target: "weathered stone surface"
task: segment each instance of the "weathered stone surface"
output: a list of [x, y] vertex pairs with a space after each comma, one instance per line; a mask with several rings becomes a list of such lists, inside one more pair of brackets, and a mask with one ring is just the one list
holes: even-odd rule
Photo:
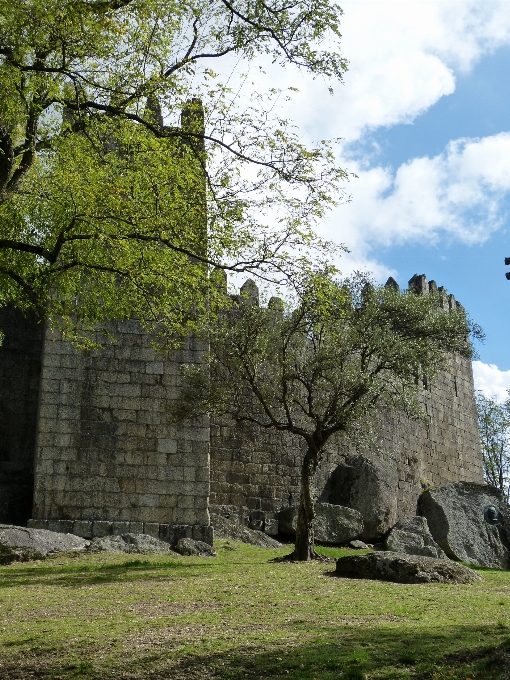
[[247, 527], [231, 521], [224, 517], [219, 515], [211, 514], [211, 522], [214, 528], [216, 538], [233, 540], [261, 547], [274, 549], [281, 547], [281, 543], [260, 531], [250, 529]]
[[[419, 513], [426, 517], [432, 536], [450, 558], [489, 567], [506, 569], [510, 568], [509, 534], [510, 524], [509, 508], [502, 493], [498, 489], [485, 485], [459, 482], [432, 488], [423, 493], [419, 502]], [[495, 506], [500, 511], [500, 521], [495, 527], [488, 524], [484, 517], [484, 511], [489, 506]]]
[[376, 457], [371, 458], [361, 455], [348, 456], [334, 471], [329, 482], [329, 502], [353, 508], [362, 514], [364, 527], [360, 536], [362, 540], [369, 541], [379, 538], [384, 534], [394, 525], [397, 518], [398, 488], [398, 474], [396, 466]]
[[441, 559], [447, 559], [446, 554], [434, 540], [429, 530], [426, 518], [418, 516], [402, 519], [392, 528], [385, 541], [385, 550], [401, 553], [426, 556]]
[[139, 534], [127, 533], [122, 536], [123, 540], [130, 546], [130, 552], [134, 552], [142, 554], [162, 554], [172, 552], [171, 546], [155, 537], [147, 534]]
[[88, 548], [88, 552], [95, 553], [105, 552], [108, 553], [127, 553], [131, 552], [129, 544], [126, 543], [121, 536], [116, 535], [114, 536], [106, 536], [92, 539]]
[[340, 577], [389, 581], [401, 583], [442, 583], [465, 584], [483, 580], [479, 574], [465, 566], [447, 560], [437, 559], [429, 557], [385, 552], [375, 552], [365, 555], [354, 555], [341, 558], [337, 560], [336, 569], [336, 575]]
[[99, 552], [120, 553], [153, 554], [163, 554], [172, 552], [171, 546], [167, 543], [146, 534], [138, 534], [128, 533], [123, 535], [112, 535], [94, 538], [90, 543], [87, 551], [95, 553]]
[[215, 550], [208, 544], [201, 541], [197, 541], [187, 538], [183, 538], [179, 540], [175, 549], [182, 555], [187, 556], [215, 557], [217, 554]]
[[355, 549], [368, 549], [369, 547], [366, 543], [360, 540], [353, 540], [349, 542], [348, 547]]
[[32, 559], [40, 559], [51, 553], [73, 551], [82, 551], [87, 547], [88, 541], [75, 535], [58, 533], [40, 529], [32, 529], [9, 525], [0, 525], [0, 563], [5, 564], [15, 561], [26, 561]]
[[[363, 533], [363, 518], [360, 512], [351, 508], [327, 503], [315, 503], [314, 533], [315, 541], [334, 544], [341, 544], [356, 538]], [[279, 512], [279, 527], [282, 534], [292, 537], [296, 536], [297, 510], [296, 506], [291, 506]]]

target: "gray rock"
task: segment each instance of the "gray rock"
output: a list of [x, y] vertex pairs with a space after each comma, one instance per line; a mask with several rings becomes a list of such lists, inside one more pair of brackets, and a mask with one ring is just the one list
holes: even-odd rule
[[208, 544], [203, 542], [187, 538], [181, 538], [178, 542], [175, 548], [176, 551], [185, 556], [215, 557], [217, 554], [215, 550]]
[[138, 534], [129, 533], [121, 535], [114, 535], [95, 538], [91, 541], [87, 551], [95, 553], [101, 552], [116, 553], [157, 554], [164, 554], [172, 552], [171, 546], [165, 542], [146, 534]]
[[374, 552], [366, 555], [354, 555], [341, 558], [337, 560], [336, 569], [336, 575], [340, 577], [389, 581], [400, 583], [440, 583], [465, 584], [483, 580], [481, 576], [467, 567], [450, 561], [428, 557], [384, 552]]
[[333, 472], [327, 486], [328, 502], [352, 508], [361, 513], [364, 523], [364, 527], [360, 539], [371, 542], [381, 537], [395, 524], [397, 517], [397, 510], [398, 472], [396, 467], [375, 456], [370, 458], [363, 455], [353, 455], [346, 458]]
[[103, 552], [112, 553], [127, 553], [131, 552], [129, 544], [125, 542], [122, 536], [116, 535], [108, 536], [94, 538], [92, 539], [88, 547], [88, 551], [92, 553], [99, 553]]
[[[351, 508], [327, 503], [315, 503], [314, 536], [316, 541], [322, 543], [340, 544], [345, 543], [360, 536], [363, 530], [363, 519], [361, 513]], [[279, 527], [281, 533], [290, 537], [295, 537], [296, 531], [298, 509], [293, 505], [279, 512]]]
[[36, 529], [7, 525], [0, 525], [0, 564], [8, 564], [15, 561], [24, 561], [43, 558], [49, 554], [60, 552], [73, 552], [85, 550], [89, 542], [83, 538], [70, 534], [66, 534], [40, 529]]
[[349, 542], [348, 547], [355, 549], [367, 549], [370, 547], [366, 543], [360, 540], [353, 540]]
[[[480, 484], [459, 482], [429, 489], [421, 495], [419, 502], [419, 511], [427, 520], [433, 538], [450, 558], [487, 567], [506, 569], [510, 568], [509, 536], [510, 524], [509, 508], [502, 493], [496, 488]], [[500, 512], [500, 520], [496, 526], [492, 526], [485, 520], [484, 511], [489, 506], [494, 506]]]
[[442, 559], [447, 559], [446, 555], [440, 547], [433, 539], [428, 527], [427, 521], [425, 517], [417, 516], [400, 520], [392, 529], [386, 538], [385, 543], [385, 550], [390, 551], [414, 555], [419, 555]]
[[281, 547], [281, 543], [260, 531], [250, 529], [235, 522], [230, 521], [224, 517], [219, 515], [211, 514], [211, 524], [213, 525], [216, 538], [233, 540], [261, 547], [274, 549]]

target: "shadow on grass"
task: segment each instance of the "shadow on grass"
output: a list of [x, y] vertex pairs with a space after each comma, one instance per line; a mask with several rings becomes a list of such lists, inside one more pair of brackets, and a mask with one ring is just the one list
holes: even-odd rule
[[490, 680], [507, 680], [510, 676], [510, 631], [495, 631], [490, 626], [477, 627], [469, 626], [407, 631], [386, 628], [382, 625], [367, 628], [342, 625], [333, 625], [321, 629], [319, 638], [303, 646], [294, 635], [288, 641], [264, 650], [264, 639], [253, 642], [251, 647], [233, 649], [227, 653], [202, 654], [199, 648], [186, 650], [181, 659], [176, 659], [176, 650], [159, 648], [146, 651], [136, 656], [132, 650], [118, 662], [100, 661], [97, 654], [73, 663], [54, 656], [47, 664], [26, 659], [21, 666], [0, 664], [2, 680], [25, 680], [30, 678], [70, 680], [74, 678], [85, 680], [106, 680], [150, 678], [154, 680], [239, 680], [252, 678], [280, 680], [284, 678], [296, 680], [359, 680], [366, 678], [381, 680]]
[[0, 581], [0, 590], [25, 584], [55, 586], [75, 586], [117, 582], [150, 577], [172, 576], [176, 574], [193, 577], [216, 565], [204, 563], [176, 561], [151, 562], [138, 559], [133, 559], [123, 562], [108, 564], [73, 564], [55, 565], [50, 563], [31, 567], [25, 566], [16, 569], [10, 568], [2, 573]]
[[[442, 679], [447, 680], [481, 680], [510, 678], [510, 631], [501, 631], [496, 635], [491, 627], [453, 627], [449, 629], [406, 632], [380, 626], [368, 628], [333, 627], [329, 630], [323, 627], [320, 637], [315, 643], [301, 646], [290, 640], [288, 646], [261, 652], [253, 649], [242, 649], [226, 654], [204, 656], [198, 654], [151, 676], [158, 678], [215, 678], [223, 680], [238, 680], [249, 678], [311, 680], [354, 680], [368, 677], [380, 680], [394, 680], [408, 678], [415, 680]], [[155, 663], [153, 657], [148, 665], [142, 659], [126, 669], [128, 678], [140, 677], [140, 673]]]

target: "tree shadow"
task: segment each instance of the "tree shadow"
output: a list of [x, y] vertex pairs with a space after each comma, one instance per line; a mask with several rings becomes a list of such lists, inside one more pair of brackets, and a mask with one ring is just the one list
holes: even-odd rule
[[170, 576], [177, 572], [191, 578], [216, 565], [200, 562], [188, 562], [173, 560], [157, 562], [145, 561], [141, 559], [131, 559], [124, 562], [103, 565], [93, 564], [67, 564], [61, 565], [43, 564], [13, 568], [3, 571], [0, 581], [0, 590], [23, 585], [37, 585], [71, 587], [86, 585], [132, 581], [153, 577]]

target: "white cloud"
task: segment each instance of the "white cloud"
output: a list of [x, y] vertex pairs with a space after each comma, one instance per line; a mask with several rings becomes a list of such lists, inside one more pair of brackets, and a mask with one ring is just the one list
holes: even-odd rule
[[495, 364], [486, 364], [480, 361], [473, 361], [473, 370], [475, 389], [481, 390], [486, 397], [494, 397], [501, 402], [508, 398], [507, 390], [510, 389], [510, 371], [501, 371]]
[[[350, 70], [345, 76], [345, 85], [336, 87], [334, 96], [328, 95], [326, 84], [319, 79], [313, 80], [291, 68], [280, 69], [267, 63], [266, 75], [251, 67], [249, 82], [242, 90], [243, 99], [251, 89], [263, 91], [269, 87], [296, 86], [301, 90], [284, 109], [298, 125], [306, 140], [323, 138], [342, 137], [348, 142], [358, 139], [371, 130], [404, 122], [409, 123], [443, 97], [454, 92], [456, 74], [468, 72], [485, 55], [510, 42], [510, 1], [492, 0], [481, 4], [478, 0], [345, 0], [340, 3], [344, 11], [341, 21], [342, 53], [350, 61]], [[502, 225], [502, 200], [510, 189], [510, 135], [503, 133], [486, 139], [453, 141], [439, 156], [413, 159], [396, 169], [368, 165], [363, 159], [339, 158], [339, 164], [360, 177], [351, 182], [352, 203], [338, 208], [321, 228], [321, 235], [351, 247], [352, 255], [341, 258], [339, 265], [344, 271], [371, 268], [381, 281], [389, 271], [373, 254], [374, 248], [408, 242], [435, 243], [446, 236], [468, 243], [481, 242]]]
[[510, 2], [504, 0], [484, 2], [482, 6], [478, 0], [345, 0], [341, 3], [344, 13], [341, 19], [341, 52], [349, 62], [349, 71], [345, 74], [344, 85], [336, 85], [334, 96], [328, 96], [326, 86], [320, 79], [314, 80], [293, 70], [268, 67], [265, 78], [256, 78], [257, 84], [298, 87], [300, 91], [288, 109], [289, 115], [312, 137], [341, 137], [349, 141], [357, 139], [368, 130], [400, 123], [409, 123], [443, 97], [455, 91], [455, 72], [468, 72], [481, 57], [510, 42]]
[[449, 144], [444, 153], [433, 158], [416, 158], [402, 165], [393, 173], [391, 169], [378, 167], [367, 170], [358, 170], [359, 178], [351, 183], [353, 201], [336, 209], [325, 228], [329, 238], [343, 242], [358, 253], [374, 247], [409, 242], [433, 243], [446, 234], [466, 243], [482, 243], [501, 223], [501, 203], [510, 189], [510, 133], [501, 133], [487, 138], [458, 140]]

